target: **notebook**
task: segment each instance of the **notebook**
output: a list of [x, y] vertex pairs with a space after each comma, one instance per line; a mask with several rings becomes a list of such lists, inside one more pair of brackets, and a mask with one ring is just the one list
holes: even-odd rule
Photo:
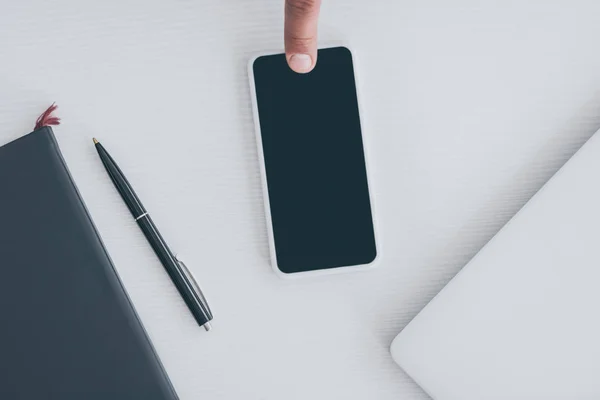
[[391, 348], [394, 359], [435, 400], [505, 400], [600, 399], [600, 134], [596, 133], [576, 154], [467, 265], [396, 338]]
[[65, 164], [51, 128], [44, 127], [0, 148], [0, 399], [49, 399], [74, 400], [137, 399], [154, 400], [177, 399], [176, 394], [123, 287]]

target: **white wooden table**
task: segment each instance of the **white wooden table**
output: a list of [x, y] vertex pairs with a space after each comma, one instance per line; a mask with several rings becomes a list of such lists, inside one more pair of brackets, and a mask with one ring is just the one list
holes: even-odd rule
[[[64, 123], [56, 131], [62, 150], [117, 268], [171, 378], [182, 399], [324, 399], [426, 399], [426, 395], [392, 362], [388, 348], [395, 335], [538, 189], [600, 125], [600, 3], [591, 0], [513, 1], [322, 0], [321, 39], [349, 41], [360, 60], [365, 123], [382, 238], [382, 266], [373, 272], [290, 282], [279, 280], [270, 269], [245, 63], [253, 52], [282, 47], [283, 0], [108, 0], [100, 2], [23, 0], [3, 3], [0, 12], [0, 143], [29, 132], [38, 113], [55, 100]], [[121, 164], [165, 236], [198, 277], [215, 312], [214, 331], [206, 333], [199, 329], [113, 188], [92, 146], [91, 136], [97, 136]]]

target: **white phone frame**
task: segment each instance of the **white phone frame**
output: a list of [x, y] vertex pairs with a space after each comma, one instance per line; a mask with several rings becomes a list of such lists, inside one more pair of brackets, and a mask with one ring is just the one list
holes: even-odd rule
[[280, 270], [277, 261], [268, 189], [266, 169], [262, 140], [262, 135], [260, 125], [253, 67], [254, 63], [259, 57], [280, 54], [284, 53], [281, 51], [263, 52], [259, 54], [255, 54], [250, 60], [248, 64], [248, 71], [252, 104], [252, 108], [260, 170], [261, 181], [267, 228], [271, 265], [274, 271], [280, 278], [289, 279], [304, 277], [332, 275], [337, 274], [356, 271], [364, 271], [374, 269], [379, 263], [381, 254], [380, 241], [378, 236], [377, 221], [375, 206], [373, 199], [372, 181], [369, 175], [369, 161], [367, 141], [365, 137], [359, 82], [357, 77], [359, 68], [358, 68], [354, 52], [345, 44], [340, 43], [338, 44], [333, 43], [319, 48], [324, 49], [336, 47], [345, 47], [351, 54], [354, 71], [354, 77], [357, 95], [357, 100], [359, 112], [359, 121], [361, 129], [369, 194], [376, 249], [376, 258], [371, 262], [366, 264], [292, 273], [287, 273]]

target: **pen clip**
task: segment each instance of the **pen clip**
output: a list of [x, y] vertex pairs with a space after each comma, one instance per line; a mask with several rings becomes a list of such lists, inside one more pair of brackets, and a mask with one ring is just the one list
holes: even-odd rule
[[192, 285], [193, 289], [200, 300], [203, 304], [206, 310], [209, 310], [208, 304], [205, 297], [196, 280], [191, 272], [183, 261], [176, 257], [177, 262], [179, 263], [187, 279], [190, 283]]

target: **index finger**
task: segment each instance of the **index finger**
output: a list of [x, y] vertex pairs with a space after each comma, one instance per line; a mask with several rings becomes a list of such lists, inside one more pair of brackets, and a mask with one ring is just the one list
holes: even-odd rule
[[317, 38], [318, 18], [321, 4], [321, 0], [286, 0], [285, 7], [285, 40], [286, 58], [291, 69], [299, 73], [305, 73], [309, 72], [314, 68], [317, 58]]

